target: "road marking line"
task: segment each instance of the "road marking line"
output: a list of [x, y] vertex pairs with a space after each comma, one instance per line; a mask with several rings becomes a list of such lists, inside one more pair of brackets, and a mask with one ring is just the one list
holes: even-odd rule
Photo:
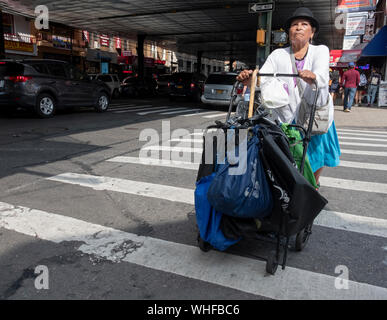
[[224, 116], [228, 114], [226, 113], [218, 113], [220, 114], [211, 115], [203, 116], [203, 118], [207, 118], [209, 119], [219, 117], [224, 117]]
[[314, 224], [330, 228], [348, 231], [387, 238], [387, 220], [383, 219], [356, 215], [351, 214], [332, 211], [323, 210], [317, 217], [314, 222]]
[[346, 161], [340, 160], [340, 167], [346, 167], [363, 169], [376, 170], [387, 171], [387, 165], [385, 164], [366, 163], [360, 162], [356, 162]]
[[85, 254], [94, 255], [115, 262], [125, 262], [134, 264], [144, 267], [214, 284], [252, 294], [267, 297], [273, 299], [309, 299], [346, 300], [387, 299], [387, 288], [348, 280], [348, 290], [339, 290], [335, 288], [338, 275], [328, 275], [295, 268], [289, 266], [284, 270], [279, 269], [275, 276], [266, 276], [265, 271], [265, 262], [253, 259], [215, 251], [204, 253], [196, 247], [155, 238], [140, 236], [73, 218], [59, 215], [43, 211], [0, 202], [0, 227], [44, 240], [59, 243], [66, 241], [74, 241], [84, 243], [77, 249]]
[[165, 115], [176, 114], [190, 112], [197, 110], [201, 110], [199, 109], [188, 109], [186, 110], [176, 111], [161, 113], [161, 115]]
[[194, 153], [202, 153], [203, 149], [203, 148], [182, 147], [178, 146], [171, 147], [169, 146], [160, 146], [156, 145], [154, 146], [150, 146], [144, 147], [140, 150], [147, 151], [147, 150], [152, 151], [168, 151], [175, 152]]
[[[136, 114], [143, 116], [144, 115], [146, 115], [159, 112], [160, 111], [154, 110], [152, 111], [142, 112]], [[187, 108], [176, 108], [172, 109], [169, 109], [169, 111], [180, 110], [185, 109]], [[164, 109], [168, 109], [168, 107], [161, 107]]]
[[320, 177], [321, 185], [325, 187], [330, 187], [349, 190], [376, 193], [387, 194], [387, 184], [364, 181], [353, 180], [341, 179], [329, 177]]
[[344, 129], [337, 129], [337, 132], [348, 132], [359, 133], [357, 134], [362, 133], [379, 134], [386, 135], [387, 137], [387, 132], [385, 131], [378, 131], [364, 130], [360, 130]]
[[358, 136], [371, 137], [382, 137], [387, 139], [387, 136], [378, 134], [365, 134], [359, 133], [343, 132], [339, 132], [341, 136], [342, 135]]
[[188, 117], [196, 115], [201, 115], [214, 114], [215, 111], [212, 111], [208, 112], [198, 112], [193, 114], [185, 115], [184, 116]]
[[357, 146], [371, 147], [380, 148], [387, 148], [387, 144], [379, 144], [363, 143], [348, 142], [344, 142], [340, 141], [340, 145], [344, 145]]
[[349, 137], [338, 135], [339, 139], [346, 140], [357, 140], [372, 141], [387, 142], [387, 138], [385, 139], [370, 138], [356, 137]]
[[161, 111], [166, 109], [167, 108], [153, 107], [154, 108], [150, 107], [146, 107], [148, 108], [132, 109], [121, 111], [114, 111], [112, 112], [118, 114], [122, 113], [126, 113], [142, 111], [149, 110], [155, 110], [157, 109]]
[[[98, 191], [105, 190], [137, 195], [165, 200], [194, 205], [194, 189], [181, 188], [129, 180], [72, 173], [65, 173], [53, 177], [47, 178], [48, 180], [91, 188]], [[387, 237], [387, 220], [353, 215], [344, 213], [340, 213], [327, 211], [323, 211], [317, 218], [317, 222], [324, 227], [343, 229], [341, 221], [346, 220], [345, 230], [377, 236]], [[323, 185], [325, 185], [323, 177], [321, 177]]]
[[119, 156], [108, 160], [106, 161], [110, 162], [123, 163], [138, 164], [152, 166], [158, 166], [175, 168], [182, 169], [194, 170], [198, 170], [199, 166], [199, 164], [182, 161], [166, 160], [165, 160], [150, 158], [129, 157], [123, 156]]
[[387, 152], [370, 151], [360, 150], [342, 149], [341, 148], [341, 153], [344, 154], [362, 155], [370, 156], [374, 156], [387, 157]]
[[53, 177], [47, 178], [48, 180], [88, 187], [98, 191], [105, 190], [113, 191], [149, 197], [190, 204], [194, 204], [194, 194], [192, 189], [188, 189], [149, 183], [124, 179], [106, 177], [102, 176], [95, 176], [83, 174], [71, 173], [64, 173]]

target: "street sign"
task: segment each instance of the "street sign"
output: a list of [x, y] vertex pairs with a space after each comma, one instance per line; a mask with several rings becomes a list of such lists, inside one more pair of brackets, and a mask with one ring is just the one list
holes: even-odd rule
[[273, 11], [274, 9], [274, 3], [249, 3], [249, 5], [248, 9], [249, 13], [255, 13], [262, 12]]

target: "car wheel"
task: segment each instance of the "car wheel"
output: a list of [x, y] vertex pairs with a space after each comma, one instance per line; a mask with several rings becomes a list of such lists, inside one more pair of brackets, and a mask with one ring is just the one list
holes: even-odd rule
[[97, 112], [103, 112], [107, 111], [108, 108], [110, 103], [108, 94], [104, 92], [100, 92], [97, 97], [95, 104], [95, 107], [94, 107]]
[[56, 108], [56, 103], [54, 97], [49, 94], [44, 93], [39, 95], [36, 101], [36, 105], [35, 110], [36, 114], [41, 118], [48, 118], [53, 116], [55, 112]]

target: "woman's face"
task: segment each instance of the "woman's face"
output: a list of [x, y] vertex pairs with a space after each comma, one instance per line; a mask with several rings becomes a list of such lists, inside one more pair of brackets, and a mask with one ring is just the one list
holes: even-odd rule
[[314, 34], [314, 28], [313, 28], [308, 20], [300, 18], [301, 19], [297, 19], [293, 20], [290, 26], [289, 33], [289, 38], [292, 44], [293, 43], [297, 43], [304, 44], [310, 41]]

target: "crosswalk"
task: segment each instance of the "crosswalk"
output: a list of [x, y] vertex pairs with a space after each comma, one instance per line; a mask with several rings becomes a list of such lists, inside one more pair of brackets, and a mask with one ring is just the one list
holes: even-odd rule
[[[204, 254], [193, 244], [189, 245], [173, 241], [173, 234], [169, 241], [151, 237], [141, 236], [96, 224], [91, 221], [85, 221], [50, 212], [9, 203], [0, 202], [0, 227], [27, 235], [58, 243], [65, 241], [80, 241], [84, 243], [77, 249], [86, 254], [95, 255], [110, 261], [128, 263], [209, 283], [272, 299], [387, 299], [387, 289], [385, 283], [379, 286], [361, 281], [355, 281], [360, 275], [353, 275], [349, 280], [347, 289], [341, 290], [335, 286], [337, 275], [333, 272], [319, 272], [317, 265], [312, 268], [300, 268], [292, 265], [291, 260], [286, 270], [278, 270], [275, 276], [266, 276], [265, 271], [265, 263], [256, 259], [239, 255], [235, 253], [212, 251]], [[194, 209], [194, 177], [199, 165], [197, 161], [167, 160], [148, 158], [140, 158], [134, 154], [126, 154], [105, 159], [105, 164], [122, 172], [131, 172], [149, 168], [155, 172], [164, 169], [171, 173], [192, 179], [192, 186], [188, 188], [169, 182], [156, 179], [152, 182], [129, 178], [129, 174], [125, 176], [88, 174], [73, 172], [63, 172], [43, 179], [54, 187], [59, 185], [65, 188], [85, 188], [96, 193], [110, 191], [124, 196], [139, 197], [152, 202], [167, 201], [178, 208], [178, 204], [187, 205]], [[368, 196], [375, 195], [387, 200], [387, 164], [382, 157], [387, 155], [387, 152], [378, 151], [381, 146], [387, 147], [387, 133], [382, 131], [338, 129], [339, 137], [342, 146], [349, 140], [356, 149], [343, 148], [340, 166], [330, 171], [321, 178], [322, 192], [331, 190], [330, 195], [339, 195], [343, 192], [348, 191]], [[352, 233], [368, 237], [368, 241], [372, 243], [373, 239], [382, 239], [387, 247], [387, 217], [348, 211], [344, 203], [341, 208], [330, 209], [326, 208], [316, 219], [314, 228], [327, 228], [330, 234], [339, 234], [343, 238]], [[171, 152], [171, 159], [178, 159], [181, 152], [199, 154], [203, 151], [198, 145], [201, 134], [196, 132], [180, 139], [170, 139], [171, 146], [146, 146], [147, 151]], [[343, 169], [353, 169], [359, 174], [375, 173], [384, 178], [383, 182], [340, 178]], [[130, 105], [128, 111], [148, 114], [160, 112], [179, 112], [185, 109], [171, 111], [168, 107], [157, 110], [152, 109], [139, 111], [137, 106]], [[194, 147], [180, 147], [178, 142], [191, 142]], [[158, 213], [162, 219], [168, 220], [168, 213]], [[385, 264], [379, 269], [386, 274], [387, 267]], [[307, 255], [309, 251], [303, 251], [300, 255]], [[378, 144], [367, 143], [377, 140]], [[382, 215], [384, 209], [378, 208]], [[371, 150], [362, 150], [363, 146]], [[355, 247], [362, 247], [359, 242]], [[153, 108], [149, 106], [141, 109]]]
[[176, 116], [192, 117], [193, 116], [200, 116], [205, 119], [225, 118], [227, 113], [223, 112], [215, 111], [208, 111], [207, 109], [199, 108], [178, 107], [165, 105], [165, 106], [142, 105], [130, 104], [120, 104], [118, 105], [111, 105], [107, 112], [114, 114], [119, 114], [134, 113], [139, 116], [156, 115], [167, 116], [171, 115]]

